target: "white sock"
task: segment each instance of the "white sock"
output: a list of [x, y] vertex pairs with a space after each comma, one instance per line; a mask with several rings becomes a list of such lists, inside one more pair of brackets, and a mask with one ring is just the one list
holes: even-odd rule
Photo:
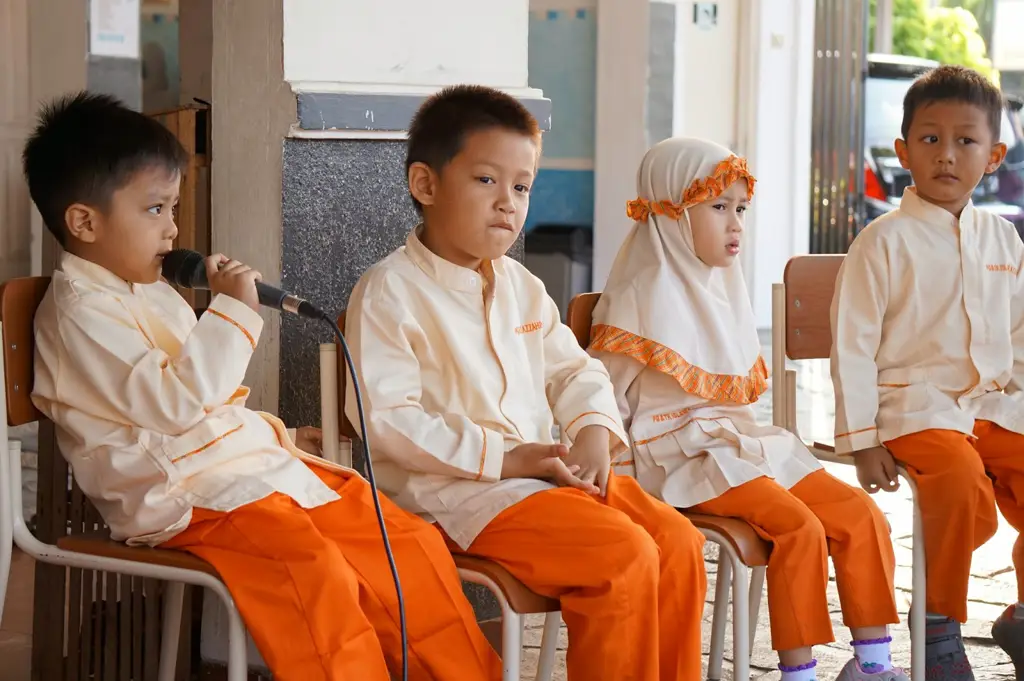
[[812, 659], [812, 661], [803, 665], [792, 667], [788, 667], [780, 663], [778, 666], [782, 674], [781, 681], [818, 681], [815, 673], [816, 661]]
[[863, 670], [869, 673], [877, 673], [892, 669], [892, 663], [890, 647], [892, 639], [890, 635], [886, 637], [852, 642], [856, 658]]

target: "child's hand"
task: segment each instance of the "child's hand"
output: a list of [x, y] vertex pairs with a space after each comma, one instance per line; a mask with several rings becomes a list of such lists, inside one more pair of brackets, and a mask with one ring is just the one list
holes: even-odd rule
[[309, 426], [305, 426], [297, 429], [295, 439], [295, 443], [296, 447], [307, 453], [317, 456], [322, 456], [323, 437], [321, 429]]
[[561, 487], [573, 487], [594, 495], [600, 490], [594, 485], [581, 480], [576, 476], [579, 466], [568, 466], [562, 458], [568, 454], [568, 448], [560, 444], [547, 444], [527, 443], [518, 446], [506, 453], [503, 460], [501, 475], [502, 479], [515, 478], [535, 478], [548, 480]]
[[215, 295], [222, 293], [243, 302], [255, 311], [259, 312], [259, 303], [255, 283], [261, 280], [260, 273], [248, 266], [219, 254], [215, 254], [204, 259], [210, 291]]
[[899, 489], [899, 485], [896, 462], [889, 451], [883, 445], [853, 452], [858, 479], [862, 487], [872, 495], [880, 489], [891, 492]]
[[589, 426], [584, 428], [578, 433], [565, 461], [569, 466], [578, 466], [579, 470], [576, 476], [584, 482], [596, 485], [601, 496], [605, 496], [611, 465], [611, 458], [609, 448], [609, 431], [601, 426]]

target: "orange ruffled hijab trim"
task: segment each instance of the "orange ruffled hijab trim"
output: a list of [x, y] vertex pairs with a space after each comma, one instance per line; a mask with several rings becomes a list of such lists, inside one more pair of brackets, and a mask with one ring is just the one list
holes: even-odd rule
[[[627, 355], [649, 367], [673, 378], [686, 392], [712, 401], [739, 404], [753, 404], [767, 390], [769, 373], [764, 359], [759, 355], [747, 375], [713, 374], [691, 364], [676, 352], [656, 342], [612, 326], [599, 324], [592, 327], [591, 350]], [[627, 203], [627, 215], [635, 221], [645, 221], [653, 214], [679, 221], [685, 209], [720, 196], [728, 187], [741, 178], [748, 181], [747, 199], [752, 199], [756, 180], [748, 170], [746, 160], [734, 155], [720, 162], [711, 175], [694, 181], [683, 193], [679, 204], [669, 200], [653, 201], [640, 197]]]
[[739, 179], [746, 179], [748, 184], [747, 199], [752, 199], [756, 180], [748, 169], [746, 159], [733, 155], [718, 164], [712, 174], [702, 179], [696, 179], [683, 193], [679, 204], [669, 200], [653, 201], [640, 197], [627, 203], [627, 214], [632, 220], [645, 221], [652, 214], [665, 216], [673, 220], [680, 220], [685, 209], [720, 196], [727, 188]]

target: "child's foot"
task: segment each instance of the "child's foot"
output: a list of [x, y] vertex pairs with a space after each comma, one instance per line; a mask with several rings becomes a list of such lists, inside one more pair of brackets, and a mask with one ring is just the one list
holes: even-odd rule
[[1015, 617], [1018, 605], [1010, 605], [994, 623], [992, 627], [992, 636], [997, 645], [1008, 654], [1015, 667], [1017, 681], [1024, 681], [1024, 618]]
[[934, 619], [929, 615], [926, 625], [926, 646], [925, 651], [926, 681], [976, 681], [962, 641], [960, 624], [952, 619]]
[[[836, 681], [909, 681], [907, 676], [900, 668], [892, 668], [887, 670], [883, 670], [881, 665], [873, 665], [869, 664], [863, 666], [854, 658], [847, 662], [837, 677]], [[872, 667], [876, 667], [873, 671]]]

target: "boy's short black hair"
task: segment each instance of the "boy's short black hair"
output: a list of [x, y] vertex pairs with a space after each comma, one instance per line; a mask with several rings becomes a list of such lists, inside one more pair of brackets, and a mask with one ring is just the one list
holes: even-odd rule
[[[493, 88], [476, 85], [457, 85], [444, 88], [424, 101], [413, 118], [409, 130], [406, 163], [406, 174], [414, 163], [423, 163], [438, 173], [461, 151], [465, 138], [472, 133], [489, 128], [500, 128], [534, 138], [540, 149], [540, 129], [534, 116], [514, 97]], [[418, 212], [423, 207], [413, 198]]]
[[114, 98], [106, 95], [80, 92], [58, 98], [41, 109], [35, 129], [24, 147], [22, 161], [31, 196], [48, 228], [62, 245], [66, 245], [65, 212], [69, 206], [79, 202], [106, 211], [114, 192], [123, 187], [140, 171], [154, 167], [166, 169], [170, 173], [181, 172], [187, 164], [188, 154], [173, 134], [156, 120], [128, 108]]
[[1001, 92], [992, 82], [976, 71], [962, 66], [950, 65], [942, 65], [929, 71], [914, 81], [904, 97], [902, 126], [901, 131], [903, 140], [907, 139], [910, 127], [915, 115], [919, 109], [936, 102], [949, 101], [959, 102], [973, 105], [983, 110], [986, 114], [994, 142], [998, 142], [1000, 138], [1002, 112], [1004, 101]]

